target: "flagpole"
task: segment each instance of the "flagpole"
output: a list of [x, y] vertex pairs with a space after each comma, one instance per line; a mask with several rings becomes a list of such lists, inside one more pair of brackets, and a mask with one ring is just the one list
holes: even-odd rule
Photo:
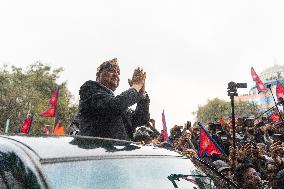
[[53, 133], [56, 126], [57, 116], [57, 103], [59, 95], [59, 87], [57, 87], [53, 94], [52, 98], [49, 101], [50, 107], [46, 110], [40, 114], [41, 116], [48, 117], [53, 117], [54, 119], [54, 123], [51, 125], [53, 125], [51, 129], [51, 133], [52, 131]]
[[27, 119], [30, 115], [31, 107], [31, 103], [28, 103], [29, 107], [29, 109], [27, 113]]
[[[52, 134], [54, 134], [54, 132], [57, 122], [56, 124], [57, 118], [57, 106], [56, 106], [54, 116], [54, 121]], [[57, 99], [56, 101], [56, 105], [57, 105]]]
[[8, 134], [9, 127], [10, 119], [8, 118], [6, 122], [5, 133], [6, 134]]
[[54, 134], [54, 132], [57, 122], [56, 124], [57, 118], [57, 112], [58, 106], [57, 102], [58, 104], [59, 92], [59, 88], [58, 86], [56, 90], [58, 91], [58, 92], [56, 100], [55, 114], [54, 121], [53, 133], [51, 134]]
[[276, 109], [277, 109], [279, 117], [280, 117], [282, 123], [284, 124], [284, 121], [279, 110], [274, 96], [271, 89], [271, 85], [270, 84], [266, 86], [269, 88], [269, 89], [274, 101]]
[[54, 122], [52, 132], [53, 135], [54, 131], [54, 130], [56, 126], [56, 115], [54, 118]]

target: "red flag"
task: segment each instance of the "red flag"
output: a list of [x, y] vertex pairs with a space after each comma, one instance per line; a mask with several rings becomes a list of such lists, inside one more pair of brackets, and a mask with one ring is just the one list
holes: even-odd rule
[[278, 115], [274, 114], [273, 114], [269, 117], [275, 122], [280, 122], [280, 117]]
[[267, 90], [268, 90], [266, 86], [265, 87], [263, 83], [255, 71], [253, 67], [251, 67], [251, 75], [253, 79], [256, 83], [258, 90], [259, 94], [261, 92], [267, 92]]
[[28, 134], [30, 130], [32, 124], [33, 118], [33, 116], [32, 116], [27, 119], [25, 121], [21, 127], [20, 128], [20, 133]]
[[57, 100], [59, 95], [59, 89], [57, 88], [54, 92], [53, 96], [50, 100], [50, 102], [49, 100], [50, 105], [49, 109], [48, 109], [40, 114], [41, 116], [50, 117], [55, 117], [57, 104]]
[[164, 142], [170, 143], [169, 140], [167, 132], [166, 122], [165, 117], [164, 111], [163, 109], [162, 116], [163, 130], [163, 138]]
[[253, 67], [251, 67], [251, 74], [253, 81], [256, 81], [260, 79], [256, 72], [255, 71]]
[[200, 131], [200, 137], [198, 151], [198, 156], [201, 157], [206, 156], [204, 155], [211, 156], [214, 154], [220, 155], [224, 152], [222, 150], [214, 140], [206, 129], [199, 123]]
[[284, 98], [284, 88], [278, 80], [276, 83], [276, 91], [277, 101], [280, 102], [281, 102], [281, 98], [280, 100], [281, 97], [283, 102]]

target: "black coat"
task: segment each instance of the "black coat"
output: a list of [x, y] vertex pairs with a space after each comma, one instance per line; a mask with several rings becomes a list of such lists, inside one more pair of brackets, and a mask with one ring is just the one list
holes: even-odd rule
[[[143, 125], [147, 123], [150, 117], [149, 112], [149, 103], [150, 101], [148, 95], [145, 97], [136, 91], [135, 89], [131, 88], [123, 92], [119, 95], [115, 96], [112, 91], [103, 85], [95, 81], [86, 81], [81, 87], [79, 92], [80, 96], [78, 117], [80, 130], [80, 135], [94, 136], [98, 137], [111, 138], [126, 140], [131, 140], [136, 127]], [[129, 109], [129, 107], [137, 103], [136, 111]]]

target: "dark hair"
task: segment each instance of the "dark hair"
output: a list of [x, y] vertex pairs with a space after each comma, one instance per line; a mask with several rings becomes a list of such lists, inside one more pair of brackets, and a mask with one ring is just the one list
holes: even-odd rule
[[254, 168], [253, 164], [249, 163], [242, 163], [240, 164], [236, 167], [235, 176], [234, 176], [236, 181], [241, 184], [242, 183], [244, 182], [244, 178], [243, 177], [246, 170], [250, 168]]

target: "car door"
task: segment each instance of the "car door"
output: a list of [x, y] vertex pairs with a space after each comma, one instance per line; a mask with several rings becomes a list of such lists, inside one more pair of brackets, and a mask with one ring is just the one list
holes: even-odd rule
[[45, 183], [43, 185], [42, 179], [39, 172], [34, 163], [26, 153], [20, 148], [8, 139], [0, 139], [0, 189], [6, 189], [15, 188], [20, 189], [25, 188], [34, 189], [47, 188]]

